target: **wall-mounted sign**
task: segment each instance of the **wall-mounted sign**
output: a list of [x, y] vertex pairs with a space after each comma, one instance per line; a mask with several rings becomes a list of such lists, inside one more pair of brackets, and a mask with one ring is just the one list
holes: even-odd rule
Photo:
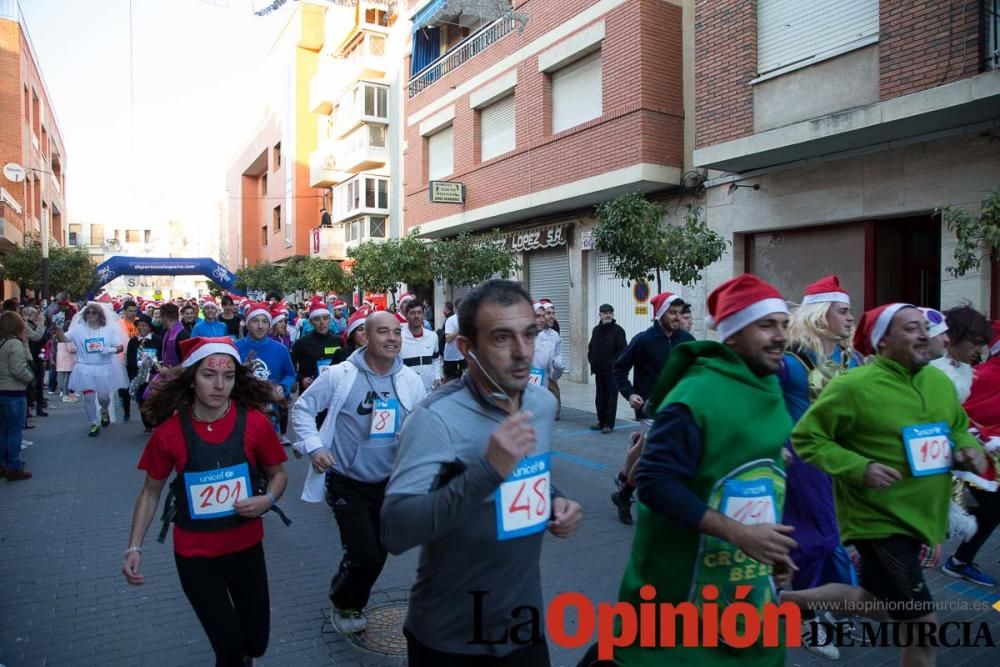
[[596, 247], [596, 242], [593, 236], [593, 231], [587, 231], [582, 234], [581, 239], [581, 249], [584, 251], [594, 250]]
[[642, 280], [633, 282], [633, 297], [638, 304], [644, 303], [648, 300], [650, 291], [648, 283]]
[[320, 229], [315, 227], [312, 231], [312, 254], [319, 254], [320, 250]]
[[648, 305], [637, 305], [633, 308], [636, 315], [648, 315]]
[[429, 186], [429, 195], [431, 203], [440, 203], [461, 204], [465, 204], [465, 187], [463, 183], [458, 182], [436, 181], [430, 181]]
[[513, 252], [523, 252], [558, 247], [567, 245], [566, 224], [542, 227], [506, 234], [504, 238]]

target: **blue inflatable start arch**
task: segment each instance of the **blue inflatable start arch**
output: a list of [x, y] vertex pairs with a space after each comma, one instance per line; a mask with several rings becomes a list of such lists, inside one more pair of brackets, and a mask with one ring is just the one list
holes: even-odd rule
[[243, 295], [244, 291], [235, 289], [235, 274], [211, 258], [166, 258], [114, 256], [96, 267], [98, 278], [98, 288], [102, 287], [119, 276], [126, 275], [202, 275], [231, 293]]

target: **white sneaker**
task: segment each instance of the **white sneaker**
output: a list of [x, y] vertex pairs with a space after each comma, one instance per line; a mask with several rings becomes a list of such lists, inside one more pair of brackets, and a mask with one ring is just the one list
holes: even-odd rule
[[829, 639], [825, 626], [821, 623], [809, 622], [805, 622], [802, 626], [802, 646], [814, 654], [823, 658], [831, 660], [838, 660], [840, 656], [838, 647], [833, 644]]
[[21, 448], [22, 450], [26, 449], [34, 444], [33, 441], [22, 439]]
[[339, 609], [332, 606], [331, 617], [331, 622], [335, 630], [343, 634], [353, 634], [361, 632], [366, 629], [366, 620], [363, 614], [359, 611], [355, 609]]

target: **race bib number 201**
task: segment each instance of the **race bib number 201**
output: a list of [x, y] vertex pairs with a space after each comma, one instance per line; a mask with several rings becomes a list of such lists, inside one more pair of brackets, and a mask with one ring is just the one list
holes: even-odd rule
[[901, 430], [907, 456], [913, 476], [924, 476], [944, 473], [950, 471], [952, 467], [952, 445], [950, 439], [950, 430], [946, 423], [933, 423], [905, 427]]
[[495, 504], [497, 520], [497, 540], [505, 540], [541, 532], [546, 528], [551, 512], [550, 455], [546, 453], [524, 458], [511, 475], [503, 481], [495, 493]]
[[190, 472], [184, 473], [184, 482], [191, 519], [213, 519], [237, 514], [232, 505], [237, 501], [251, 496], [249, 468], [246, 462], [232, 466], [208, 471]]

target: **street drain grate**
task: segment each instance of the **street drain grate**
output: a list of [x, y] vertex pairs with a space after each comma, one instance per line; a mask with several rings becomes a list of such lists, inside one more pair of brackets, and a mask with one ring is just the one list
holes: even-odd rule
[[403, 628], [408, 606], [406, 602], [391, 602], [368, 608], [365, 612], [367, 626], [365, 631], [357, 634], [349, 635], [348, 640], [360, 649], [377, 654], [396, 657], [404, 657], [408, 654], [406, 640], [403, 634]]

